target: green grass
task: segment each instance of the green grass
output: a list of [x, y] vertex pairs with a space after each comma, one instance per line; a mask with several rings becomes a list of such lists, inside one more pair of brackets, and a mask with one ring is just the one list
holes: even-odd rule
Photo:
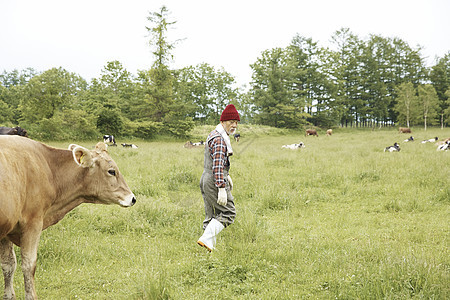
[[[450, 152], [437, 152], [435, 144], [420, 144], [421, 139], [450, 137], [450, 129], [413, 130], [414, 143], [402, 143], [408, 136], [399, 134], [394, 130], [336, 130], [333, 136], [327, 137], [321, 131], [318, 138], [263, 128], [244, 127], [240, 144], [234, 143], [231, 174], [235, 185], [234, 195], [238, 213], [235, 224], [224, 230], [218, 238], [217, 251], [210, 254], [196, 244], [204, 217], [203, 202], [198, 185], [203, 167], [203, 149], [185, 149], [182, 142], [137, 142], [139, 149], [110, 148], [110, 152], [138, 198], [133, 208], [85, 204], [72, 211], [59, 223], [43, 232], [39, 248], [36, 284], [38, 296], [42, 299], [338, 299], [446, 299], [450, 297], [449, 225], [450, 183]], [[22, 273], [19, 266], [15, 276], [15, 289], [19, 300], [24, 298]], [[296, 151], [281, 149], [281, 145], [294, 143], [305, 142], [306, 148]], [[398, 153], [384, 153], [382, 149], [398, 141], [402, 150]], [[205, 127], [198, 129], [198, 135], [211, 129]], [[69, 143], [52, 143], [59, 147], [66, 147]], [[84, 143], [84, 147], [92, 147], [96, 142]]]

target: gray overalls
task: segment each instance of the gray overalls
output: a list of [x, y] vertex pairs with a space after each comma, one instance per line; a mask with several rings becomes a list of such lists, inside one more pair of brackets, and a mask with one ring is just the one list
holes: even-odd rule
[[203, 228], [204, 230], [212, 218], [214, 218], [222, 223], [226, 227], [234, 222], [236, 211], [228, 180], [226, 179], [229, 172], [229, 165], [224, 167], [224, 178], [226, 183], [225, 187], [227, 194], [227, 202], [226, 206], [219, 205], [217, 202], [218, 198], [218, 187], [215, 186], [215, 178], [212, 170], [213, 162], [209, 149], [209, 141], [217, 136], [221, 137], [219, 133], [217, 133], [208, 137], [205, 147], [204, 158], [204, 170], [200, 180], [200, 188], [204, 200], [205, 212], [205, 219], [203, 222]]

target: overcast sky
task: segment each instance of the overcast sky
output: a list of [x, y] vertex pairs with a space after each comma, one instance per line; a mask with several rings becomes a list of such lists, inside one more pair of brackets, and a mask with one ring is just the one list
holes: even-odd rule
[[125, 1], [107, 0], [0, 0], [0, 73], [32, 67], [37, 71], [44, 71], [54, 67], [62, 67], [81, 76], [87, 80], [98, 77], [108, 61], [118, 60], [130, 73], [137, 74], [137, 70], [148, 69], [153, 62], [146, 26], [151, 26], [147, 19], [149, 12], [156, 12], [165, 4], [171, 13], [169, 19], [177, 22], [169, 31], [169, 40], [184, 39], [175, 47], [173, 69], [205, 62], [217, 68], [222, 67], [236, 78], [239, 85], [246, 84], [251, 80], [250, 64], [254, 63], [263, 50], [287, 46], [296, 34], [312, 39], [324, 47], [332, 47], [331, 36], [340, 28], [347, 27], [361, 39], [366, 39], [371, 34], [400, 38], [414, 48], [420, 45], [425, 49], [421, 53], [427, 57], [427, 65], [432, 65], [436, 56], [443, 57], [450, 49], [450, 0], [379, 0], [375, 1], [353, 0], [278, 0], [274, 1], [258, 0], [189, 0], [129, 0]]

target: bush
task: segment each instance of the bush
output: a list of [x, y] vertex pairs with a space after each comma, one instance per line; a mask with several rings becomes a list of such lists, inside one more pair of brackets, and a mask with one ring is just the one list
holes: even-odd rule
[[23, 124], [23, 127], [27, 130], [30, 137], [41, 140], [66, 140], [81, 139], [83, 140], [96, 138], [99, 134], [95, 128], [95, 122], [93, 117], [88, 115], [85, 111], [69, 109], [55, 113], [52, 118], [45, 118], [34, 124]]
[[103, 108], [105, 109], [101, 110], [97, 118], [97, 127], [99, 131], [105, 134], [120, 135], [121, 132], [123, 128], [123, 123], [121, 115], [119, 111], [115, 109], [107, 108]]

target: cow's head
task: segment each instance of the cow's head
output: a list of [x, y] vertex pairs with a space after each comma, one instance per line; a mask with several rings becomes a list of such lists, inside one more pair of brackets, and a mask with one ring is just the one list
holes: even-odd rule
[[129, 188], [124, 178], [121, 174], [116, 164], [107, 152], [107, 146], [103, 143], [99, 142], [96, 146], [95, 150], [89, 150], [79, 145], [71, 144], [68, 149], [72, 151], [73, 157], [77, 165], [87, 169], [87, 188], [88, 198], [94, 202], [99, 202], [107, 204], [118, 204], [124, 207], [129, 207], [135, 204], [136, 198]]

